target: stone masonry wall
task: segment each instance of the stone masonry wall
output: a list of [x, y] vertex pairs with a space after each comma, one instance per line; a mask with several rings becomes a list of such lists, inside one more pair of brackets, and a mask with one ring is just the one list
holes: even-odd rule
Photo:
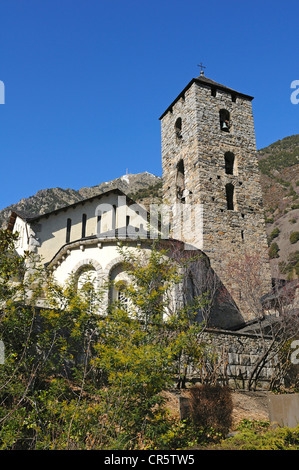
[[[250, 312], [241, 303], [237, 279], [232, 279], [230, 266], [246, 253], [259, 254], [263, 259], [263, 272], [260, 279], [264, 286], [264, 293], [269, 292], [271, 288], [270, 266], [267, 254], [267, 245], [257, 155], [251, 101], [242, 95], [237, 95], [236, 101], [232, 101], [232, 94], [218, 89], [215, 97], [211, 95], [211, 87], [195, 81], [185, 92], [183, 96], [174, 103], [172, 108], [161, 118], [163, 185], [164, 205], [180, 204], [182, 211], [202, 205], [202, 223], [182, 233], [182, 239], [204, 251], [210, 259], [212, 267], [225, 286], [232, 294], [239, 307], [244, 310], [244, 320], [250, 320]], [[177, 164], [182, 159], [184, 163], [184, 177], [185, 199], [183, 205], [177, 196]], [[219, 112], [223, 108], [230, 112], [230, 132], [224, 132], [220, 129]], [[228, 182], [234, 186], [234, 210], [228, 210], [225, 187]], [[226, 174], [224, 156], [225, 152], [232, 152], [235, 158], [233, 174]], [[182, 121], [181, 137], [178, 139], [176, 135], [175, 124], [179, 116]], [[174, 235], [177, 231], [178, 217], [174, 217], [171, 225]]]
[[[219, 367], [219, 379], [225, 381], [227, 380], [230, 387], [238, 389], [246, 389], [250, 375], [254, 368], [258, 359], [264, 351], [261, 339], [258, 335], [248, 334], [241, 334], [234, 332], [227, 332], [219, 330], [211, 330], [203, 333], [202, 340], [206, 347], [206, 351], [212, 353], [216, 353], [217, 359], [222, 367]], [[277, 364], [276, 360], [272, 359], [265, 364], [260, 374], [257, 385], [257, 389], [268, 390], [270, 380], [274, 377]], [[195, 383], [200, 376], [197, 370], [189, 370], [189, 373]], [[271, 340], [263, 338], [267, 347]]]

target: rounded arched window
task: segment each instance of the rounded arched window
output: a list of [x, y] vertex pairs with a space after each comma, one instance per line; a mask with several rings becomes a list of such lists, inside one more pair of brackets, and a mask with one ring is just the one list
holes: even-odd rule
[[130, 308], [130, 301], [126, 293], [126, 286], [130, 283], [130, 279], [128, 273], [124, 269], [123, 264], [117, 264], [110, 272], [110, 277], [109, 275], [110, 282], [110, 286], [109, 299], [110, 303], [113, 302], [120, 302], [123, 307], [127, 310], [131, 309]]
[[93, 287], [95, 290], [97, 286], [97, 273], [94, 267], [92, 266], [87, 266], [82, 268], [81, 268], [77, 274], [77, 286], [78, 290], [80, 290], [84, 288], [84, 286], [88, 286]]
[[86, 302], [89, 313], [97, 313], [99, 309], [99, 300], [97, 296], [98, 292], [98, 283], [97, 272], [93, 266], [86, 265], [80, 268], [76, 275], [77, 287], [77, 291], [80, 295], [80, 298]]
[[219, 112], [220, 125], [220, 129], [225, 132], [229, 132], [230, 130], [230, 115], [229, 111], [225, 109], [221, 109]]
[[181, 158], [177, 164], [176, 169], [177, 169], [176, 180], [176, 188], [177, 198], [183, 202], [184, 202], [185, 179], [185, 173], [184, 162]]

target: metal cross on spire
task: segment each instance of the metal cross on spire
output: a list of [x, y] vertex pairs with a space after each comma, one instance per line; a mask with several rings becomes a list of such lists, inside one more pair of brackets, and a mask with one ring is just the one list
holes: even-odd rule
[[204, 73], [203, 68], [207, 68], [201, 63], [200, 64], [196, 66], [201, 67], [201, 73], [199, 74], [204, 75]]

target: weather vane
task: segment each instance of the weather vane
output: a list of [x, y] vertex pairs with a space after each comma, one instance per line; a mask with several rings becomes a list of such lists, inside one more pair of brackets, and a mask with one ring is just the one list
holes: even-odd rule
[[196, 66], [201, 67], [201, 75], [205, 75], [204, 74], [203, 68], [207, 68], [201, 63], [200, 64]]

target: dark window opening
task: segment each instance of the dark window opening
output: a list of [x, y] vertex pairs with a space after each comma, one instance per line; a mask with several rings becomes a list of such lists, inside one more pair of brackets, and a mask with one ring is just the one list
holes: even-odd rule
[[101, 220], [102, 216], [100, 215], [98, 215], [97, 218], [97, 234], [100, 234], [101, 232]]
[[130, 216], [126, 216], [126, 227], [128, 227], [130, 223]]
[[86, 224], [87, 218], [86, 214], [83, 214], [82, 217], [82, 231], [81, 238], [85, 238], [86, 236]]
[[234, 210], [234, 200], [233, 202], [234, 196], [234, 185], [230, 183], [227, 183], [225, 187], [226, 191], [227, 209], [230, 210]]
[[180, 139], [182, 138], [182, 121], [180, 117], [176, 120], [175, 124], [175, 128], [176, 136], [179, 140]]
[[244, 230], [241, 230], [241, 238], [243, 242], [244, 240]]
[[229, 132], [230, 126], [230, 113], [225, 109], [221, 109], [219, 112], [220, 124], [220, 128], [222, 131]]
[[215, 87], [211, 87], [211, 96], [216, 97], [216, 88]]
[[114, 230], [116, 227], [116, 212], [117, 208], [116, 205], [113, 205], [112, 218], [112, 229]]
[[72, 222], [70, 218], [67, 219], [66, 237], [66, 243], [69, 243], [70, 242], [71, 232], [71, 226]]
[[185, 201], [184, 197], [185, 183], [185, 175], [184, 164], [183, 160], [180, 160], [177, 165], [177, 175], [176, 182], [177, 198], [179, 199], [183, 202]]
[[231, 95], [232, 102], [236, 102], [236, 95], [234, 94]]
[[224, 156], [225, 160], [225, 173], [233, 175], [234, 165], [234, 160], [235, 158], [233, 153], [231, 152], [226, 152]]

